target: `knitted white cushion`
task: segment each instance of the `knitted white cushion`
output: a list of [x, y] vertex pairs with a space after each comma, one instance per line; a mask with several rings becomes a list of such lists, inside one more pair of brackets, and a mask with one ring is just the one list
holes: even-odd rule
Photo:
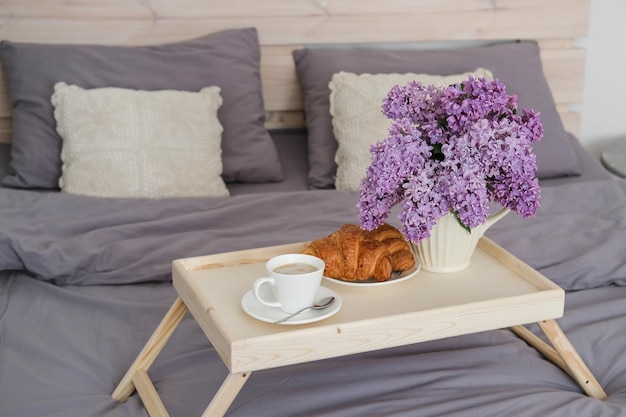
[[168, 90], [150, 91], [110, 88], [85, 89], [61, 82], [56, 84], [52, 99], [58, 132], [62, 138], [62, 175], [58, 182], [63, 192], [100, 197], [142, 197], [153, 198], [199, 196], [224, 196], [229, 194], [222, 177], [221, 142], [222, 127], [217, 117], [217, 112], [222, 103], [219, 88], [214, 86], [194, 92]]
[[329, 84], [330, 92], [330, 109], [334, 134], [338, 142], [338, 149], [335, 156], [337, 170], [335, 185], [338, 190], [358, 190], [372, 159], [369, 151], [370, 145], [386, 139], [391, 122], [382, 112], [383, 101], [393, 86], [404, 85], [410, 81], [418, 81], [425, 85], [451, 85], [465, 80], [471, 75], [493, 79], [492, 72], [480, 68], [473, 72], [447, 76], [442, 76], [423, 74], [359, 74], [341, 72], [334, 74]]

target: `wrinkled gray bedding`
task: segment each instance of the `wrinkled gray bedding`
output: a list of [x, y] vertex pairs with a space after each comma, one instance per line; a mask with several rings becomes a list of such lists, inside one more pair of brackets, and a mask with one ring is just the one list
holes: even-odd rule
[[[237, 195], [227, 198], [152, 200], [105, 200], [51, 193], [0, 189], [0, 417], [70, 416], [91, 417], [147, 416], [136, 394], [120, 405], [108, 397], [176, 296], [169, 281], [171, 259], [307, 240], [327, 234], [346, 222], [356, 222], [356, 194], [329, 190]], [[586, 397], [575, 382], [506, 329], [253, 373], [227, 414], [234, 417], [283, 416], [559, 416], [626, 416], [626, 182], [609, 179], [543, 187], [540, 213], [533, 219], [522, 219], [511, 213], [489, 231], [487, 235], [567, 289], [565, 317], [557, 320], [610, 397], [605, 402]], [[149, 372], [172, 417], [200, 416], [228, 371], [191, 317], [187, 315]]]

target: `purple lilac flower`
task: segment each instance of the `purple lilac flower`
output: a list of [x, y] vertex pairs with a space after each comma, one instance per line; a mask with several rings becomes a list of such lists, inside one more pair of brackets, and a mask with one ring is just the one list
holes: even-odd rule
[[489, 214], [489, 202], [495, 202], [516, 212], [525, 217], [534, 215], [540, 204], [540, 189], [536, 175], [536, 158], [530, 145], [544, 135], [538, 112], [524, 108], [521, 115], [517, 115], [517, 97], [506, 93], [505, 85], [496, 80], [470, 77], [461, 83], [447, 87], [423, 86], [419, 81], [393, 87], [382, 105], [383, 112], [392, 122], [387, 138], [371, 147], [372, 160], [361, 186], [358, 206], [361, 228], [373, 230], [386, 221], [392, 207], [401, 205], [400, 219], [403, 225], [403, 232], [410, 241], [417, 242], [430, 236], [430, 231], [438, 219], [450, 211], [455, 214], [462, 224], [471, 229], [483, 224]]

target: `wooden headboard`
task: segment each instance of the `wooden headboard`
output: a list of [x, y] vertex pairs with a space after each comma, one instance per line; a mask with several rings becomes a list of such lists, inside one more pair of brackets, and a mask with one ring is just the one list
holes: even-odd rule
[[[262, 51], [262, 73], [268, 128], [298, 127], [304, 125], [302, 98], [291, 54], [294, 49], [313, 44], [397, 43], [487, 41], [534, 39], [540, 42], [544, 69], [566, 128], [578, 134], [580, 117], [574, 108], [582, 99], [585, 62], [585, 50], [577, 46], [577, 40], [587, 35], [589, 0], [268, 0], [83, 0], [69, 2], [62, 0], [19, 0], [0, 6], [0, 38], [14, 41], [44, 43], [81, 43], [123, 45], [148, 45], [185, 40], [224, 29], [255, 26], [258, 30]], [[3, 85], [0, 89], [0, 142], [11, 142], [11, 113], [6, 90]]]

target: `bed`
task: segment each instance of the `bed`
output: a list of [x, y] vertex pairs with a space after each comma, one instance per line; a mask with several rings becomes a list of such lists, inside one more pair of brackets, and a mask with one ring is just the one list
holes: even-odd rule
[[[352, 154], [335, 159], [343, 134], [334, 124], [343, 108], [330, 100], [329, 80], [340, 71], [362, 74], [414, 73], [448, 77], [485, 67], [519, 96], [520, 104], [540, 111], [546, 134], [536, 147], [542, 206], [535, 217], [523, 219], [511, 213], [486, 232], [488, 237], [566, 290], [565, 314], [557, 321], [607, 394], [605, 401], [588, 397], [574, 380], [507, 328], [253, 373], [225, 415], [230, 416], [395, 416], [626, 416], [626, 182], [611, 176], [577, 139], [579, 116], [575, 110], [582, 97], [585, 54], [578, 41], [586, 35], [589, 1], [301, 1], [87, 1], [73, 3], [24, 1], [3, 5], [0, 31], [3, 78], [0, 135], [0, 416], [140, 417], [148, 415], [137, 394], [118, 404], [110, 395], [177, 296], [170, 279], [173, 259], [312, 240], [326, 235], [346, 223], [356, 223], [358, 191], [335, 184]], [[171, 417], [200, 416], [229, 371], [192, 317], [187, 314], [150, 370], [150, 376]], [[135, 148], [116, 141], [117, 128], [126, 123], [133, 127]], [[171, 136], [198, 138], [187, 143], [172, 143]], [[536, 326], [528, 328], [542, 338]]]

